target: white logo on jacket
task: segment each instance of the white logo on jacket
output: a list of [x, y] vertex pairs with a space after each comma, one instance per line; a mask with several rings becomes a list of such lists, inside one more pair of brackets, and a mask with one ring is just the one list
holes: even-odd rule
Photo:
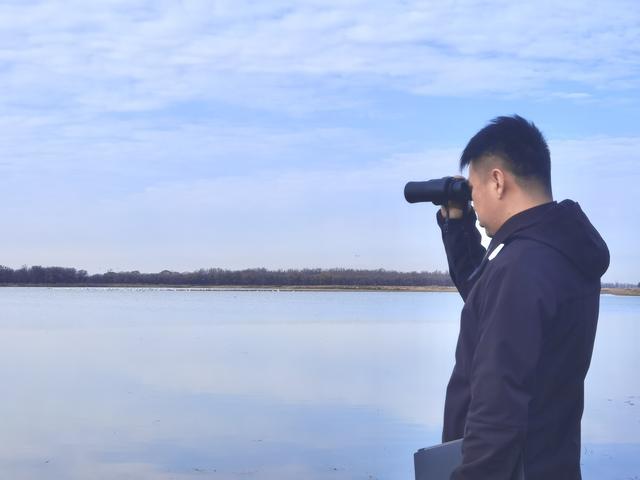
[[489, 256], [488, 259], [490, 261], [494, 259], [502, 249], [504, 247], [504, 243], [501, 243], [495, 248]]

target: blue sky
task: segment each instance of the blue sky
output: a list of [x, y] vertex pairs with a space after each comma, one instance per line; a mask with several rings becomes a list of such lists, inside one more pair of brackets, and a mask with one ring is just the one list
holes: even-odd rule
[[401, 195], [405, 181], [457, 174], [457, 159], [468, 138], [495, 116], [516, 113], [535, 121], [551, 146], [554, 197], [577, 200], [610, 246], [612, 261], [604, 281], [639, 282], [637, 250], [640, 148], [640, 11], [635, 1], [510, 2], [506, 1], [371, 2], [353, 1], [261, 2], [235, 1], [0, 1], [0, 184], [4, 197], [2, 209], [1, 263], [12, 267], [37, 264], [74, 266], [96, 272], [108, 270], [193, 270], [201, 267], [246, 268], [352, 267], [409, 270], [445, 270], [446, 262], [432, 205], [407, 205]]

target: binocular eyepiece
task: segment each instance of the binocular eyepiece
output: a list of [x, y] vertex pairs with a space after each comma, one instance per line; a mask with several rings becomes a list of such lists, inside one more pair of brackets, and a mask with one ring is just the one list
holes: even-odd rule
[[405, 187], [404, 192], [405, 199], [410, 203], [425, 202], [431, 202], [436, 205], [445, 205], [451, 201], [463, 204], [471, 201], [471, 191], [467, 180], [463, 178], [447, 177], [417, 182], [408, 182]]

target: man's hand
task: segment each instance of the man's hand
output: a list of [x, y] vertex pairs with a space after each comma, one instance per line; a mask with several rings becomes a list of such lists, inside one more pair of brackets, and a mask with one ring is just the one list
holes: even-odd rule
[[[464, 204], [457, 202], [448, 202], [449, 218], [452, 219], [460, 219], [471, 209], [470, 202]], [[441, 207], [441, 214], [445, 219], [447, 216], [447, 208], [444, 204]], [[459, 178], [464, 179], [464, 176], [457, 175], [452, 178]]]

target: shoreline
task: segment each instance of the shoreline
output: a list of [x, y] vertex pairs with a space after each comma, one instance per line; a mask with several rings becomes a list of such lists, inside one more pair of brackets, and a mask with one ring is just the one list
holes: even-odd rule
[[[182, 285], [160, 284], [156, 285], [146, 284], [94, 284], [90, 285], [84, 284], [2, 284], [0, 287], [39, 288], [50, 288], [125, 289], [187, 290], [194, 291], [272, 291], [291, 292], [295, 291], [328, 292], [350, 291], [373, 292], [452, 292], [457, 293], [457, 288], [449, 286], [353, 286], [331, 285], [284, 285], [262, 286], [217, 285], [213, 286], [199, 285]], [[601, 289], [601, 295], [605, 294], [621, 296], [640, 296], [640, 288], [616, 288], [606, 287]]]
[[640, 288], [614, 288], [608, 287], [601, 289], [601, 294], [607, 294], [623, 296], [640, 296]]

